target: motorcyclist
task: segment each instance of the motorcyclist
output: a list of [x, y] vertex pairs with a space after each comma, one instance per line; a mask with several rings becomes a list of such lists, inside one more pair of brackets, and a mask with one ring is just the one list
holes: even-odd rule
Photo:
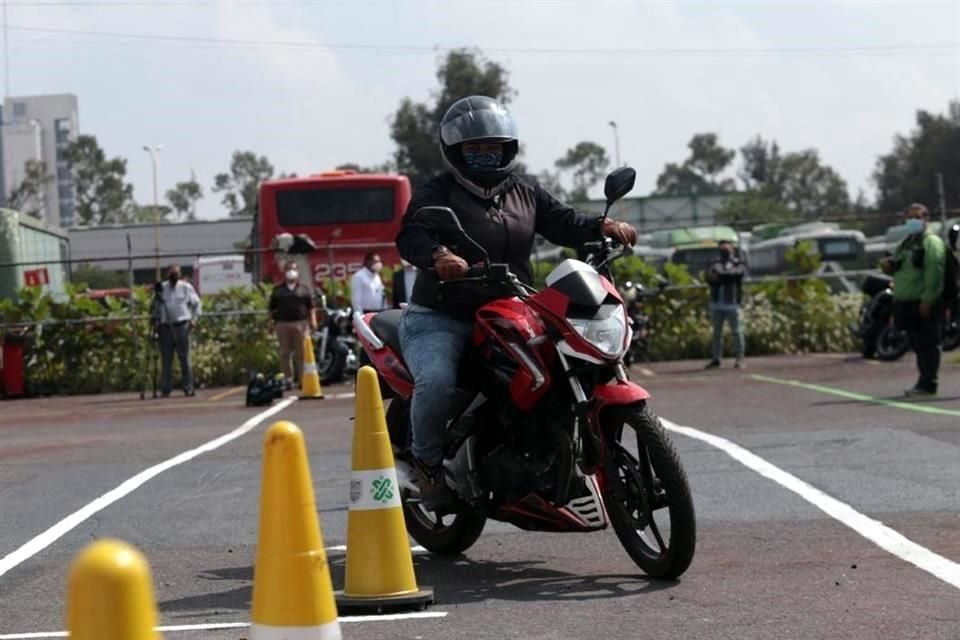
[[442, 465], [446, 424], [460, 363], [472, 331], [472, 313], [492, 296], [463, 284], [445, 291], [441, 299], [439, 282], [463, 278], [471, 265], [482, 260], [475, 248], [457, 245], [457, 238], [444, 237], [412, 220], [415, 212], [424, 206], [443, 206], [453, 209], [468, 235], [487, 251], [492, 263], [506, 263], [522, 282], [532, 283], [531, 253], [537, 232], [556, 245], [575, 247], [597, 239], [600, 234], [632, 246], [636, 240], [636, 232], [629, 224], [579, 215], [532, 179], [516, 175], [519, 142], [515, 120], [507, 108], [488, 96], [470, 96], [453, 103], [440, 122], [439, 145], [446, 171], [417, 188], [405, 214], [396, 245], [401, 256], [421, 270], [399, 328], [402, 353], [416, 383], [411, 407], [414, 465], [423, 506], [433, 511], [449, 505], [455, 497], [443, 480]]

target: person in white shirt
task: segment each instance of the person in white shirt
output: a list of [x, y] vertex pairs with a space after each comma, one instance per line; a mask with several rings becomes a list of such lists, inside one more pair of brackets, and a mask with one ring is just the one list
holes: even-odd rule
[[164, 398], [169, 397], [172, 389], [172, 365], [174, 350], [177, 354], [180, 364], [183, 387], [186, 396], [195, 396], [194, 384], [190, 360], [190, 330], [195, 327], [201, 312], [201, 301], [191, 283], [181, 280], [180, 265], [173, 265], [169, 268], [167, 281], [157, 283], [156, 296], [155, 320], [158, 326], [159, 345], [161, 356], [161, 393]]
[[371, 252], [364, 257], [364, 266], [354, 274], [351, 280], [351, 304], [353, 311], [359, 311], [363, 313], [382, 310], [384, 306], [384, 286], [380, 275], [383, 265], [379, 255]]

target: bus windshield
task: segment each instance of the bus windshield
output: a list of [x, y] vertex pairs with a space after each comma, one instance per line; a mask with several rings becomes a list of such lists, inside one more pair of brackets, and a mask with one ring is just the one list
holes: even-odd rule
[[302, 189], [276, 192], [276, 206], [278, 222], [282, 226], [303, 226], [356, 223], [389, 222], [395, 217], [395, 189], [391, 187], [358, 187], [360, 188], [318, 189]]

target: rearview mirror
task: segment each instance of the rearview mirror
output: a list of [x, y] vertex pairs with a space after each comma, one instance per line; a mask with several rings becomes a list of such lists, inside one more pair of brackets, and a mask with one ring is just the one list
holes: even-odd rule
[[459, 220], [453, 210], [448, 207], [434, 206], [426, 206], [419, 209], [413, 214], [413, 220], [416, 224], [431, 228], [441, 232], [463, 234], [464, 232]]
[[605, 182], [604, 192], [607, 203], [609, 205], [623, 197], [633, 189], [636, 177], [636, 171], [630, 167], [623, 167], [615, 170], [608, 175]]

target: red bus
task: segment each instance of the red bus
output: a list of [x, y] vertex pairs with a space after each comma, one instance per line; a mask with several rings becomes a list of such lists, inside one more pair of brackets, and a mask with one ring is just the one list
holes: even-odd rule
[[[386, 266], [398, 265], [400, 260], [395, 245], [402, 218], [411, 197], [411, 186], [406, 176], [378, 174], [359, 174], [352, 171], [331, 171], [312, 176], [267, 181], [260, 186], [258, 215], [253, 229], [259, 247], [269, 248], [279, 234], [288, 233], [294, 236], [305, 233], [318, 247], [308, 256], [314, 285], [327, 288], [328, 283], [345, 279], [362, 266], [363, 255], [373, 250], [381, 255]], [[260, 262], [260, 278], [276, 283], [282, 281], [282, 265], [285, 255], [282, 251], [267, 252]]]

